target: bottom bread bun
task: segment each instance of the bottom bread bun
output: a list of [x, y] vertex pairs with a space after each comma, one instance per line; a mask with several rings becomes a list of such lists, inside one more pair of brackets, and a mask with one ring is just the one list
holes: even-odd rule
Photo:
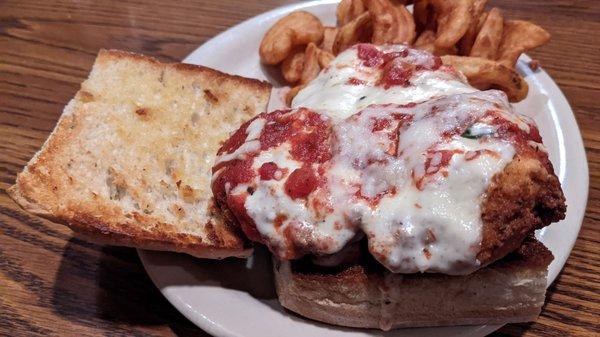
[[530, 239], [518, 250], [497, 262], [466, 276], [451, 276], [439, 274], [394, 274], [384, 270], [374, 262], [364, 258], [358, 263], [332, 268], [325, 268], [314, 265], [307, 261], [274, 261], [275, 284], [280, 303], [286, 308], [308, 318], [331, 324], [350, 327], [388, 329], [408, 327], [496, 324], [523, 322], [535, 320], [539, 314], [545, 299], [547, 268], [554, 257], [541, 243]]

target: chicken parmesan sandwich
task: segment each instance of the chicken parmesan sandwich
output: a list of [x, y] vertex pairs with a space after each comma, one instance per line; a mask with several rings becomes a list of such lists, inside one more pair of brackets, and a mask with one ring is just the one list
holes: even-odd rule
[[248, 239], [266, 245], [273, 254], [277, 293], [282, 306], [308, 318], [344, 326], [387, 329], [402, 327], [502, 323], [528, 321], [536, 318], [544, 301], [547, 269], [553, 255], [534, 238], [534, 231], [564, 218], [566, 208], [564, 196], [534, 121], [513, 111], [504, 92], [496, 90], [479, 91], [469, 85], [463, 75], [431, 54], [399, 45], [358, 44], [340, 54], [294, 97], [290, 108], [261, 114], [242, 124], [219, 149], [212, 171], [212, 191], [219, 209]]

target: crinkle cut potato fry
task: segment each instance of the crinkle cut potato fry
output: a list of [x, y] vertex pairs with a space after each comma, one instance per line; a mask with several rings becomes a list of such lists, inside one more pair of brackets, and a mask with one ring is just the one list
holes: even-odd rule
[[298, 11], [292, 13], [281, 19], [272, 27], [266, 33], [260, 45], [259, 52], [261, 60], [264, 64], [273, 65], [278, 64], [284, 60], [291, 52], [293, 47], [310, 43], [320, 43], [323, 38], [324, 28], [319, 19], [314, 15], [304, 11]]
[[467, 78], [470, 84], [480, 90], [485, 90], [494, 88], [499, 89], [505, 92], [511, 102], [517, 102], [522, 100], [527, 96], [528, 90], [528, 84], [520, 74], [513, 69], [505, 66], [497, 61], [476, 57], [445, 55], [441, 57], [444, 64], [452, 66], [463, 73]]

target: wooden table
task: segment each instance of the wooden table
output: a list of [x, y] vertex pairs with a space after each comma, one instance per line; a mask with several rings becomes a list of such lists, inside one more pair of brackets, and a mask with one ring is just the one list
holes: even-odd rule
[[[64, 105], [72, 97], [87, 74], [99, 48], [117, 48], [151, 55], [166, 61], [179, 61], [209, 38], [243, 20], [283, 4], [286, 1], [262, 1], [256, 0], [179, 2], [126, 0], [110, 1], [4, 1], [0, 2], [0, 335], [17, 335], [202, 336], [207, 335], [189, 322], [166, 301], [147, 276], [134, 249], [100, 246], [73, 238], [69, 229], [23, 212], [5, 193], [25, 164], [38, 149], [55, 125]], [[512, 1], [490, 1], [501, 7], [509, 17], [533, 20], [549, 30], [553, 37], [549, 45], [531, 53], [558, 83], [573, 107], [585, 141], [591, 176], [591, 187], [586, 216], [578, 240], [565, 268], [549, 291], [546, 307], [536, 323], [507, 325], [494, 335], [501, 336], [591, 336], [600, 334], [600, 106], [600, 0]]]

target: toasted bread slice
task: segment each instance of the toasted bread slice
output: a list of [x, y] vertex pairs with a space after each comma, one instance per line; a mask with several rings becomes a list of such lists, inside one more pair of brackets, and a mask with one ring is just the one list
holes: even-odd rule
[[503, 259], [468, 275], [454, 276], [439, 274], [392, 274], [374, 263], [364, 261], [349, 265], [325, 269], [297, 261], [275, 261], [274, 266], [276, 288], [280, 303], [286, 308], [308, 318], [332, 324], [352, 327], [388, 329], [407, 327], [500, 324], [531, 321], [537, 318], [544, 303], [546, 286], [547, 268], [553, 258], [552, 253], [536, 240], [527, 240], [520, 248]]
[[31, 160], [9, 191], [11, 197], [27, 211], [70, 226], [75, 232], [93, 241], [149, 249], [183, 252], [199, 257], [215, 258], [250, 255], [251, 250], [244, 239], [224, 221], [214, 206], [210, 185], [212, 164], [221, 142], [244, 121], [263, 111], [268, 103], [271, 86], [264, 82], [226, 74], [204, 67], [185, 64], [163, 64], [152, 58], [119, 51], [101, 50], [89, 76], [71, 102], [66, 106], [57, 126], [41, 149]]

